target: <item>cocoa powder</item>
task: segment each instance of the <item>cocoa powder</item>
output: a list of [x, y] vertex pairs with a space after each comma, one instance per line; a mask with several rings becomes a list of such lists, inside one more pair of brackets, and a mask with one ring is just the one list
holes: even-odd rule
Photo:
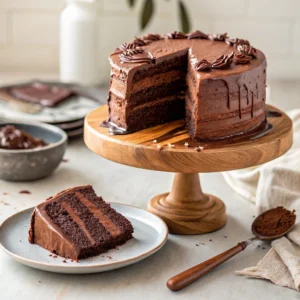
[[292, 227], [295, 222], [296, 216], [294, 210], [290, 211], [282, 207], [278, 207], [267, 211], [260, 216], [258, 218], [253, 225], [256, 232], [262, 235], [267, 236], [274, 236], [282, 234]]

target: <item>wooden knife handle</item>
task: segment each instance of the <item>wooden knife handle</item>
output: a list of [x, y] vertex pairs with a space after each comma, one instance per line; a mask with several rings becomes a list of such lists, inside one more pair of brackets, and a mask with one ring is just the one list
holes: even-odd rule
[[242, 251], [249, 245], [245, 242], [241, 242], [232, 248], [216, 256], [197, 265], [178, 274], [171, 278], [167, 282], [167, 286], [170, 290], [174, 291], [178, 291], [192, 283], [218, 266], [231, 258]]

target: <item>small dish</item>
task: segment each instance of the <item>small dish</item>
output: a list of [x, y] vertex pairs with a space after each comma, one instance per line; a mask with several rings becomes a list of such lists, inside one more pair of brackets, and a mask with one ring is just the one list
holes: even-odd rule
[[7, 125], [13, 125], [19, 129], [23, 130], [37, 138], [42, 138], [47, 144], [47, 146], [40, 148], [28, 149], [22, 150], [0, 149], [0, 179], [10, 181], [31, 181], [45, 177], [51, 174], [59, 165], [63, 158], [67, 145], [67, 135], [63, 130], [55, 126], [40, 123], [20, 122], [0, 122], [0, 127]]
[[168, 236], [168, 230], [166, 225], [161, 219], [147, 211], [128, 205], [117, 203], [111, 203], [111, 207], [115, 209], [120, 213], [130, 220], [134, 228], [133, 238], [123, 245], [102, 254], [86, 259], [79, 260], [79, 263], [66, 260], [59, 256], [54, 258], [50, 252], [37, 245], [33, 245], [28, 242], [28, 232], [31, 216], [34, 208], [30, 208], [16, 214], [6, 219], [0, 226], [0, 244], [5, 252], [15, 260], [23, 264], [34, 268], [57, 273], [82, 274], [96, 273], [121, 268], [142, 260], [158, 251], [166, 243]]

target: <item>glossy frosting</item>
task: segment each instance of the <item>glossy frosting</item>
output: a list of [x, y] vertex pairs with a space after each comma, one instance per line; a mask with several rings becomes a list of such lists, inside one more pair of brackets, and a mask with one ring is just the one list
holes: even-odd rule
[[[164, 36], [154, 35], [148, 35], [139, 39], [135, 39], [130, 43], [122, 46], [110, 55], [111, 71], [111, 81], [109, 93], [109, 113], [110, 117], [108, 124], [112, 133], [123, 134], [133, 130], [127, 127], [126, 118], [132, 109], [137, 109], [138, 104], [132, 104], [132, 96], [136, 91], [148, 88], [151, 83], [154, 87], [163, 82], [170, 81], [172, 76], [186, 77], [187, 89], [185, 96], [186, 100], [186, 111], [190, 113], [188, 127], [191, 138], [200, 139], [217, 139], [247, 132], [257, 127], [265, 121], [265, 93], [266, 71], [266, 59], [264, 54], [250, 45], [249, 41], [242, 39], [230, 39], [227, 34], [207, 35], [198, 30], [187, 35], [178, 32], [174, 32]], [[183, 56], [187, 57], [187, 70], [185, 74], [175, 73], [170, 74], [162, 73], [154, 76], [144, 77], [137, 81], [138, 74], [150, 72], [154, 66]], [[141, 48], [143, 52], [134, 54], [130, 61], [130, 51]], [[127, 56], [126, 60], [123, 59], [124, 52]], [[144, 57], [151, 58], [144, 62]], [[138, 60], [140, 54], [141, 61]]]

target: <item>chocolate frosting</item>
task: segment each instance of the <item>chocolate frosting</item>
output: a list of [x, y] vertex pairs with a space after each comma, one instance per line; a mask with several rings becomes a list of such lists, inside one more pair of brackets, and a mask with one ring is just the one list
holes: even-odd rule
[[5, 126], [0, 128], [0, 148], [5, 149], [12, 149], [16, 150], [27, 149], [31, 149], [39, 147], [43, 147], [47, 145], [42, 139], [39, 139], [34, 137], [22, 130], [18, 129], [15, 126], [9, 125]]
[[190, 33], [186, 35], [187, 39], [207, 39], [209, 38], [208, 35], [198, 30], [195, 31]]
[[211, 69], [211, 63], [210, 63], [205, 59], [200, 60], [202, 61], [198, 61], [198, 60], [194, 58], [192, 61], [193, 66], [196, 71], [200, 71], [209, 70]]
[[216, 60], [212, 62], [211, 68], [216, 69], [224, 69], [229, 68], [233, 60], [234, 52], [233, 52], [229, 55], [222, 55], [216, 59]]

